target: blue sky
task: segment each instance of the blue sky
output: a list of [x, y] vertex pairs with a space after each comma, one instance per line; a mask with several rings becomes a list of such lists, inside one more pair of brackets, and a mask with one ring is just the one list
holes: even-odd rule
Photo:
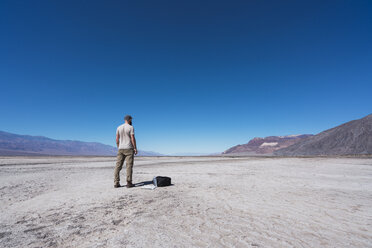
[[0, 130], [21, 134], [40, 135], [58, 139], [93, 141], [114, 145], [116, 127], [122, 123], [125, 114], [132, 114], [139, 149], [156, 151], [167, 154], [187, 152], [210, 153], [223, 151], [231, 146], [248, 142], [253, 137], [307, 133], [316, 133], [353, 119], [357, 119], [372, 113], [372, 1], [360, 1], [0, 1]]

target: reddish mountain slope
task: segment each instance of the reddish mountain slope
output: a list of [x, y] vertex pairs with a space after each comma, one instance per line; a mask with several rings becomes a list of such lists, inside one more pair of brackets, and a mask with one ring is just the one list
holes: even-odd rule
[[276, 136], [270, 136], [263, 138], [257, 137], [251, 140], [246, 144], [234, 146], [222, 153], [225, 154], [245, 154], [249, 155], [262, 154], [266, 154], [268, 155], [273, 154], [274, 151], [287, 147], [294, 144], [299, 141], [307, 138], [313, 135], [310, 134], [304, 134], [300, 135]]

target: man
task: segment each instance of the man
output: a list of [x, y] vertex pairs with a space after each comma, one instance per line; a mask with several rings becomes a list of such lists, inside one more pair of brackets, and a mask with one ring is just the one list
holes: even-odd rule
[[125, 159], [126, 165], [127, 187], [129, 188], [134, 186], [132, 183], [132, 174], [134, 155], [137, 154], [136, 140], [134, 134], [134, 129], [132, 125], [132, 118], [129, 114], [124, 117], [125, 123], [121, 125], [117, 128], [116, 135], [116, 143], [118, 148], [117, 161], [114, 173], [114, 187], [116, 188], [121, 187], [120, 182], [120, 172], [122, 168]]

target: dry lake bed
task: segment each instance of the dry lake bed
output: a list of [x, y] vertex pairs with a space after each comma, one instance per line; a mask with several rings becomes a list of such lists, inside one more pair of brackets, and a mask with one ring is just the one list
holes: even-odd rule
[[[0, 157], [0, 247], [228, 247], [372, 247], [372, 158], [319, 158], [201, 157], [136, 157], [134, 171], [134, 183], [149, 181], [156, 175], [172, 177], [172, 186], [152, 190], [141, 187], [113, 189], [114, 157]], [[120, 176], [125, 180], [125, 168]]]

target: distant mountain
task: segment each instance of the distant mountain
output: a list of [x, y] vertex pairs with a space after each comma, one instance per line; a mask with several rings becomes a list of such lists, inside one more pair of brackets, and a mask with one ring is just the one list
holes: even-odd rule
[[139, 150], [137, 156], [166, 156], [166, 155], [155, 152], [149, 151], [143, 151]]
[[271, 155], [275, 151], [282, 148], [287, 147], [296, 143], [311, 136], [311, 134], [304, 134], [300, 135], [276, 136], [270, 136], [263, 138], [257, 137], [251, 140], [247, 144], [239, 145], [230, 148], [221, 154], [228, 154], [261, 155]]
[[[21, 135], [0, 131], [0, 155], [70, 155], [75, 156], [80, 155], [103, 156], [115, 156], [117, 153], [117, 148], [112, 146], [94, 142], [87, 142], [67, 140], [56, 140], [41, 136]], [[161, 155], [153, 152], [139, 151], [139, 156], [158, 156]]]
[[216, 153], [202, 153], [190, 152], [186, 152], [184, 153], [173, 153], [168, 155], [171, 156], [214, 156], [221, 155], [221, 153], [220, 152]]
[[372, 114], [360, 119], [351, 121], [322, 132], [316, 135], [300, 141], [288, 147], [275, 151], [275, 155], [295, 156], [300, 155], [353, 155], [372, 154]]

